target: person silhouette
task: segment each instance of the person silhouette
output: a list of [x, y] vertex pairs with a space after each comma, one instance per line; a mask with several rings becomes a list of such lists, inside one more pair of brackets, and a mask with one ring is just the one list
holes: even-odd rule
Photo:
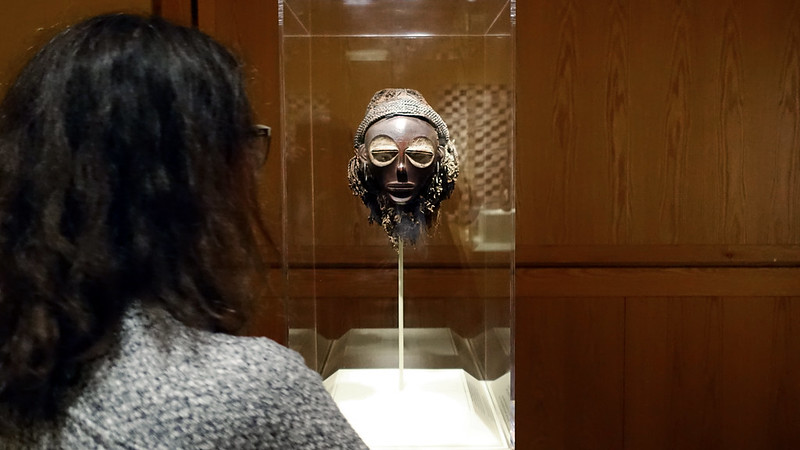
[[255, 303], [249, 288], [259, 274], [262, 244], [269, 241], [261, 223], [256, 194], [256, 169], [263, 160], [264, 127], [254, 125], [237, 58], [226, 48], [198, 30], [174, 25], [160, 19], [127, 14], [110, 14], [91, 18], [65, 29], [42, 48], [22, 70], [0, 103], [0, 448], [366, 448], [325, 389], [318, 374], [307, 367], [298, 354], [266, 338], [236, 336]]

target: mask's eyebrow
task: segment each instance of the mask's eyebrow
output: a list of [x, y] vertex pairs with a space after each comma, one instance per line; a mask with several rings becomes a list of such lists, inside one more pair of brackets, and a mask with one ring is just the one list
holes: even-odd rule
[[370, 141], [369, 145], [369, 149], [372, 150], [378, 149], [381, 150], [397, 150], [398, 147], [395, 141], [389, 137], [384, 135], [379, 135]]
[[434, 145], [432, 141], [426, 137], [417, 137], [410, 143], [407, 149], [411, 150], [420, 151], [426, 151], [433, 152]]

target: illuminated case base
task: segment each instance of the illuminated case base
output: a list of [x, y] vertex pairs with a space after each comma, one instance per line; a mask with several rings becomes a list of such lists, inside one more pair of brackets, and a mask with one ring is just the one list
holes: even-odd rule
[[344, 414], [368, 446], [373, 449], [425, 448], [453, 448], [508, 449], [508, 430], [504, 429], [503, 422], [496, 406], [491, 399], [487, 382], [477, 380], [460, 369], [404, 369], [402, 386], [398, 369], [340, 369], [325, 381], [325, 385]]
[[330, 343], [322, 372], [327, 377], [324, 384], [347, 418], [369, 446], [374, 449], [424, 448], [509, 449], [509, 400], [504, 393], [509, 383], [505, 377], [492, 381], [480, 381], [458, 366], [477, 368], [474, 352], [468, 344], [457, 344], [461, 339], [448, 328], [404, 328], [404, 359], [408, 367], [401, 372], [395, 368], [398, 364], [398, 329], [351, 329], [341, 338]]

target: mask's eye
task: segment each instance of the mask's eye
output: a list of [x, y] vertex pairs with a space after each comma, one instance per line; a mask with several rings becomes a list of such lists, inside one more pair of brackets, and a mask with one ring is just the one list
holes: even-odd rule
[[399, 150], [395, 142], [390, 138], [383, 136], [378, 136], [371, 141], [369, 145], [368, 153], [370, 161], [376, 166], [380, 167], [384, 167], [392, 163], [397, 156]]
[[412, 141], [405, 151], [406, 156], [411, 164], [418, 168], [425, 168], [431, 165], [434, 160], [434, 145], [430, 140], [424, 137], [418, 137]]

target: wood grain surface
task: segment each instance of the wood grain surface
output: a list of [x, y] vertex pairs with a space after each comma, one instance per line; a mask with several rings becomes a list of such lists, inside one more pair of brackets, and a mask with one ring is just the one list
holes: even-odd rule
[[800, 272], [800, 3], [789, 0], [771, 0], [766, 2], [661, 0], [636, 1], [608, 0], [589, 4], [566, 1], [517, 3], [517, 88], [516, 381], [518, 449], [616, 448], [637, 449], [786, 449], [800, 446], [798, 396]]

